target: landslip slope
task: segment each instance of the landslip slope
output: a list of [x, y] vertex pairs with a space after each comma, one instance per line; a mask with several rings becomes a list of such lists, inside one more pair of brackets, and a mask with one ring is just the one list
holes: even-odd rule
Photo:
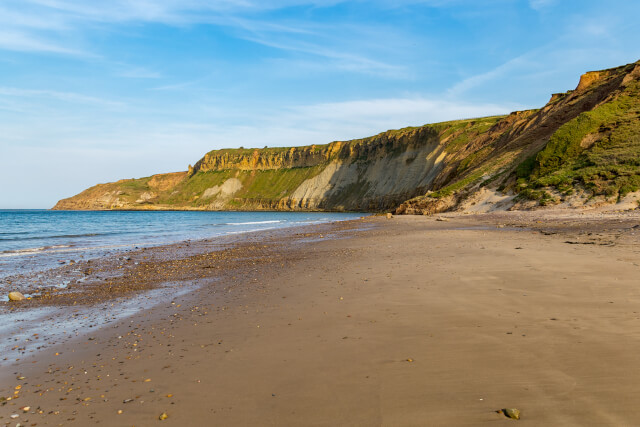
[[514, 112], [508, 115], [454, 121], [389, 131], [368, 138], [292, 148], [230, 149], [211, 151], [186, 171], [96, 185], [73, 197], [59, 201], [53, 209], [95, 209], [274, 210], [395, 211], [399, 213], [426, 214], [448, 210], [474, 210], [478, 207], [529, 208], [559, 204], [570, 206], [617, 202], [640, 189], [640, 62], [584, 74], [575, 90], [553, 95], [548, 104], [541, 109]]

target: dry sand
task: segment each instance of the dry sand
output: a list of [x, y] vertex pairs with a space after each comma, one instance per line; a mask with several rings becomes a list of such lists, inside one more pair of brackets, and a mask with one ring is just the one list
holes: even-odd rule
[[[370, 218], [336, 226], [334, 239], [325, 238], [331, 226], [279, 245], [265, 244], [265, 260], [258, 252], [246, 257], [242, 270], [206, 270], [203, 287], [96, 330], [87, 330], [73, 338], [2, 366], [0, 396], [19, 396], [0, 406], [0, 424], [16, 425], [195, 426], [449, 426], [476, 425], [640, 425], [640, 231], [637, 213], [586, 220], [581, 215], [555, 216], [504, 213], [478, 216], [453, 216], [443, 221], [425, 217]], [[505, 407], [521, 409], [521, 421], [510, 420], [494, 411]]]

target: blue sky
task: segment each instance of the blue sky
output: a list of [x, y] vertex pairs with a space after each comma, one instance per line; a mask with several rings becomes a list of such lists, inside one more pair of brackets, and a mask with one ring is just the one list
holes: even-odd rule
[[303, 145], [368, 136], [389, 129], [453, 119], [489, 115], [545, 105], [551, 93], [573, 89], [583, 71], [610, 67], [640, 60], [639, 1], [499, 0], [375, 0], [369, 1], [299, 0], [0, 0], [0, 208], [45, 208], [96, 183], [186, 169], [206, 152], [217, 148]]

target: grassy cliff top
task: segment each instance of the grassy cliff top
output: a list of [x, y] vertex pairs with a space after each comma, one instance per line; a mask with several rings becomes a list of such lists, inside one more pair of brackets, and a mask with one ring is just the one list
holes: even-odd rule
[[409, 126], [397, 129], [390, 129], [371, 136], [346, 140], [338, 140], [323, 144], [304, 145], [280, 147], [271, 147], [267, 146], [254, 148], [250, 147], [226, 148], [212, 150], [207, 153], [209, 155], [253, 155], [256, 151], [260, 154], [278, 154], [288, 152], [292, 150], [310, 150], [321, 151], [328, 148], [333, 144], [356, 144], [372, 140], [383, 137], [396, 137], [408, 134], [419, 130], [428, 129], [432, 129], [439, 133], [446, 132], [449, 134], [462, 129], [469, 125], [481, 124], [486, 127], [487, 124], [494, 124], [508, 115], [495, 115], [493, 116], [486, 116], [432, 123], [418, 126]]

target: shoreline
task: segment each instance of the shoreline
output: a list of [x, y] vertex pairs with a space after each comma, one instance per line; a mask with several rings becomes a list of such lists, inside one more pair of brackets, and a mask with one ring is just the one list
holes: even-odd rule
[[[98, 270], [118, 272], [118, 269], [128, 269], [143, 262], [143, 255], [156, 255], [160, 252], [167, 252], [175, 258], [187, 257], [190, 252], [180, 248], [187, 246], [194, 248], [191, 253], [203, 252], [217, 250], [216, 244], [225, 249], [241, 241], [253, 233], [270, 233], [288, 229], [351, 219], [356, 219], [352, 215], [351, 218], [338, 219], [326, 218], [319, 219], [305, 218], [310, 223], [288, 223], [296, 217], [255, 222], [226, 223], [222, 222], [213, 224], [214, 227], [224, 227], [228, 229], [221, 231], [214, 228], [205, 232], [187, 232], [180, 237], [170, 233], [161, 234], [155, 238], [147, 238], [140, 236], [135, 240], [125, 233], [120, 239], [112, 238], [92, 245], [93, 242], [50, 242], [52, 246], [22, 249], [7, 252], [16, 252], [9, 254], [0, 254], [3, 258], [12, 262], [11, 268], [0, 275], [0, 291], [5, 294], [0, 296], [0, 305], [8, 302], [7, 293], [15, 290], [25, 294], [31, 294], [36, 298], [47, 292], [65, 292], [73, 286], [80, 288], [88, 281], [95, 280], [91, 272]], [[39, 251], [50, 247], [52, 251]], [[235, 227], [241, 228], [235, 231]]]
[[[20, 360], [33, 346], [12, 346], [10, 337], [16, 334], [27, 341], [29, 333], [59, 344], [66, 342], [63, 335], [54, 331], [61, 328], [77, 331], [87, 326], [103, 323], [103, 327], [145, 310], [149, 310], [158, 303], [154, 301], [171, 299], [173, 296], [195, 291], [204, 286], [213, 286], [235, 272], [240, 276], [247, 267], [247, 258], [257, 251], [263, 256], [276, 249], [279, 241], [284, 240], [290, 245], [299, 244], [310, 236], [322, 236], [357, 227], [358, 222], [352, 219], [317, 224], [243, 232], [195, 240], [190, 240], [142, 248], [92, 259], [79, 261], [46, 271], [12, 276], [12, 279], [24, 282], [44, 274], [69, 284], [62, 287], [40, 287], [35, 292], [25, 285], [25, 295], [35, 294], [35, 298], [17, 303], [6, 301], [0, 301], [0, 318], [5, 326], [4, 331], [0, 335], [0, 367], [13, 360]], [[64, 316], [69, 309], [75, 310], [72, 320], [60, 321], [58, 316]], [[109, 317], [108, 321], [102, 322], [94, 313], [96, 308]], [[22, 323], [17, 332], [11, 326], [18, 322]], [[32, 315], [46, 324], [33, 323]], [[215, 272], [216, 277], [208, 277], [209, 272]]]
[[378, 217], [316, 226], [315, 232], [301, 232], [299, 238], [274, 239], [271, 249], [257, 247], [239, 255], [246, 259], [210, 283], [119, 320], [95, 332], [80, 328], [67, 344], [51, 344], [37, 357], [27, 357], [2, 369], [0, 396], [20, 396], [0, 406], [0, 422], [27, 425], [152, 425], [166, 411], [168, 425], [215, 423], [225, 425], [392, 425], [477, 425], [489, 422], [513, 422], [493, 412], [507, 406], [523, 410], [522, 423], [578, 425], [635, 424], [640, 418], [633, 399], [640, 373], [634, 355], [640, 348], [640, 315], [633, 314], [640, 295], [638, 288], [638, 215], [610, 215], [605, 218], [543, 217], [538, 214], [443, 215], [436, 217]]
[[[21, 285], [23, 277], [30, 276], [26, 281], [43, 286], [60, 286], [63, 281], [54, 276], [48, 277], [44, 273], [66, 264], [72, 264], [82, 260], [110, 258], [116, 256], [126, 256], [127, 252], [142, 248], [163, 246], [190, 241], [217, 239], [253, 231], [262, 231], [357, 218], [362, 215], [329, 213], [199, 212], [145, 212], [141, 213], [121, 212], [65, 212], [16, 210], [12, 211], [0, 211], [9, 228], [0, 234], [0, 298], [12, 289], [4, 289], [10, 280]], [[71, 277], [73, 283], [79, 277]]]

